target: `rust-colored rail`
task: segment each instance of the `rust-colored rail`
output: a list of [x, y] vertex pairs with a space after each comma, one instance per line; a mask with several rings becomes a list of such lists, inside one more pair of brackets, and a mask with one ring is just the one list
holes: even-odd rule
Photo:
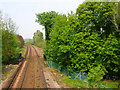
[[29, 63], [30, 58], [31, 54], [31, 47], [29, 45], [30, 48], [29, 57], [25, 70], [24, 75], [22, 81], [20, 85], [20, 90], [21, 90], [21, 89], [23, 85], [23, 84], [26, 74]]
[[36, 49], [34, 48], [36, 47], [31, 46], [33, 47], [37, 55], [38, 60], [37, 58], [39, 65], [39, 66], [41, 73], [42, 80], [43, 88], [46, 88], [47, 90], [47, 86], [46, 82], [43, 71], [43, 68], [40, 63], [39, 59], [39, 55]]
[[20, 70], [24, 62], [24, 59], [26, 59], [27, 53], [28, 55], [28, 45], [25, 46], [27, 46], [26, 55], [25, 53], [25, 58], [23, 58], [22, 57], [22, 61], [17, 69], [11, 77], [9, 81], [8, 82], [7, 87], [6, 85], [6, 90], [9, 90], [12, 86]]

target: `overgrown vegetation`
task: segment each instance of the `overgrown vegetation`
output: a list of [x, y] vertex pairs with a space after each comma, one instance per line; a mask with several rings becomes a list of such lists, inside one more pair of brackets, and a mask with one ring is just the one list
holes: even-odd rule
[[[92, 88], [88, 86], [88, 84], [80, 80], [72, 79], [68, 77], [64, 76], [60, 78], [63, 80], [59, 83], [64, 83], [68, 85], [69, 87], [74, 88], [79, 88], [77, 87], [82, 88]], [[94, 87], [99, 88], [97, 87], [102, 88], [117, 88], [118, 86], [118, 82], [106, 81], [101, 81], [100, 83], [99, 81], [99, 86], [96, 84], [94, 84]]]
[[21, 49], [20, 47], [20, 53], [23, 55], [25, 52], [26, 48], [25, 44]]
[[[98, 85], [99, 81], [103, 79], [104, 79], [108, 76], [110, 77], [106, 79], [119, 80], [120, 70], [120, 31], [119, 33], [120, 28], [119, 27], [120, 23], [118, 17], [118, 7], [118, 3], [110, 2], [83, 2], [85, 3], [78, 5], [80, 6], [76, 9], [76, 13], [71, 12], [68, 16], [61, 14], [55, 13], [55, 17], [54, 18], [54, 13], [51, 14], [53, 14], [50, 18], [49, 15], [52, 12], [46, 12], [39, 14], [37, 14], [38, 23], [44, 26], [48, 26], [50, 28], [45, 29], [46, 32], [49, 37], [50, 38], [45, 40], [47, 40], [47, 45], [45, 53], [47, 58], [47, 60], [51, 60], [61, 65], [61, 67], [67, 67], [69, 71], [76, 72], [87, 72], [88, 74], [89, 83], [91, 87], [94, 87], [94, 83]], [[46, 18], [42, 17], [40, 16], [45, 16]], [[43, 25], [43, 21], [45, 22]]]
[[7, 16], [8, 17], [4, 17], [0, 11], [0, 29], [2, 32], [2, 64], [13, 64], [18, 63], [18, 57], [20, 50], [20, 42], [17, 37], [16, 32], [17, 29], [15, 24], [12, 20], [12, 19]]
[[36, 22], [37, 22], [41, 25], [45, 26], [45, 34], [46, 40], [49, 40], [50, 39], [49, 36], [50, 31], [51, 33], [51, 28], [54, 22], [54, 18], [57, 17], [58, 13], [54, 12], [56, 11], [52, 11], [50, 12], [44, 12], [40, 14], [36, 14], [37, 17]]
[[69, 78], [69, 77], [64, 76], [60, 78], [62, 79], [61, 83], [66, 83], [69, 87], [74, 88], [88, 88], [87, 85], [87, 84], [80, 80], [77, 80]]

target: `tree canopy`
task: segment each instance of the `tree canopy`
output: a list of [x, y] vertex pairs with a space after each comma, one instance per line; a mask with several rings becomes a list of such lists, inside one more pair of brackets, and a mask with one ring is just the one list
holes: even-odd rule
[[45, 40], [43, 38], [43, 33], [39, 31], [41, 30], [38, 30], [34, 33], [33, 40], [33, 44], [41, 48], [45, 48], [46, 47], [45, 42]]
[[[120, 39], [119, 34], [118, 36], [116, 32], [117, 30], [116, 24], [118, 26], [120, 22], [119, 23], [118, 17], [118, 13], [115, 9], [119, 10], [118, 9], [118, 3], [112, 2], [85, 2], [81, 4], [80, 4], [76, 10], [76, 14], [72, 12], [67, 15], [61, 14], [59, 14], [52, 18], [52, 20], [48, 18], [39, 18], [40, 16], [38, 18], [43, 21], [38, 23], [45, 25], [43, 26], [48, 25], [47, 31], [51, 30], [50, 31], [48, 37], [49, 35], [49, 43], [47, 43], [47, 47], [45, 53], [47, 57], [47, 59], [55, 62], [61, 65], [61, 67], [67, 67], [68, 70], [74, 72], [85, 72], [89, 73], [89, 80], [94, 77], [90, 74], [92, 73], [96, 74], [100, 69], [102, 73], [97, 73], [101, 76], [97, 79], [96, 80], [95, 78], [96, 82], [101, 80], [105, 75], [115, 75], [119, 75], [120, 69], [120, 62], [119, 64], [120, 56]], [[49, 14], [48, 13], [47, 11], [44, 15], [45, 15]], [[47, 24], [43, 23], [41, 22], [47, 22]], [[119, 80], [119, 77], [115, 78]], [[93, 71], [95, 69], [98, 71]]]
[[36, 21], [37, 22], [41, 25], [43, 25], [45, 28], [45, 34], [46, 40], [49, 40], [49, 35], [51, 31], [50, 28], [52, 28], [54, 22], [54, 18], [59, 14], [54, 11], [49, 11], [51, 12], [45, 12], [37, 14], [36, 15], [37, 18]]

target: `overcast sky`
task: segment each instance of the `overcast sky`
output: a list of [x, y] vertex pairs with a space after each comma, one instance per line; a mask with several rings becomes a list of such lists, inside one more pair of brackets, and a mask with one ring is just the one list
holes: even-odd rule
[[17, 33], [23, 36], [24, 39], [29, 38], [33, 39], [33, 35], [36, 30], [40, 30], [44, 34], [45, 33], [44, 30], [42, 30], [43, 27], [44, 29], [44, 27], [40, 25], [36, 22], [35, 23], [36, 15], [34, 14], [38, 13], [47, 12], [53, 10], [51, 11], [55, 11], [61, 13], [66, 14], [71, 11], [75, 12], [77, 7], [85, 0], [0, 0], [0, 10], [1, 10], [3, 14], [8, 14], [11, 19], [12, 17], [12, 19], [17, 25], [19, 27]]

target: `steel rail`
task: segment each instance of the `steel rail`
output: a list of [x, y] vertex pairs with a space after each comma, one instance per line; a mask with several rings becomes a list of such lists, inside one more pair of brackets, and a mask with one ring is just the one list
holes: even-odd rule
[[[41, 69], [41, 73], [42, 79], [43, 88], [46, 88], [47, 90], [47, 85], [45, 79], [42, 66], [40, 65], [39, 64], [39, 67]], [[40, 61], [38, 59], [39, 59], [39, 56], [37, 50], [36, 51], [35, 47], [32, 46], [34, 49], [37, 55], [37, 59], [38, 58], [37, 60], [38, 60], [39, 63], [40, 64]]]
[[26, 73], [28, 66], [31, 54], [31, 47], [29, 46], [30, 47], [29, 58], [27, 62], [26, 69], [25, 67], [25, 72], [21, 83], [20, 86], [20, 90], [21, 90], [23, 84], [26, 74]]
[[[30, 47], [30, 54], [29, 54], [29, 59], [28, 59], [27, 65], [25, 69], [24, 76], [23, 76], [23, 79], [21, 83], [20, 90], [21, 90], [22, 87], [24, 82], [24, 80], [26, 75], [27, 69], [28, 69], [29, 61], [30, 60], [30, 56], [31, 56], [31, 47]], [[34, 60], [34, 64], [33, 64], [33, 89], [34, 89], [34, 84], [35, 84], [35, 60]], [[31, 46], [31, 45], [30, 45]]]
[[[11, 79], [9, 84], [8, 85], [6, 89], [7, 90], [11, 88], [15, 80], [15, 79], [17, 76], [24, 62], [22, 58], [22, 63], [20, 65], [17, 69], [15, 73], [13, 74], [13, 78]], [[25, 59], [28, 53], [28, 46], [26, 45], [27, 46], [27, 50], [25, 55]]]
[[34, 61], [34, 67], [33, 78], [33, 88], [34, 90], [35, 78], [35, 58]]

